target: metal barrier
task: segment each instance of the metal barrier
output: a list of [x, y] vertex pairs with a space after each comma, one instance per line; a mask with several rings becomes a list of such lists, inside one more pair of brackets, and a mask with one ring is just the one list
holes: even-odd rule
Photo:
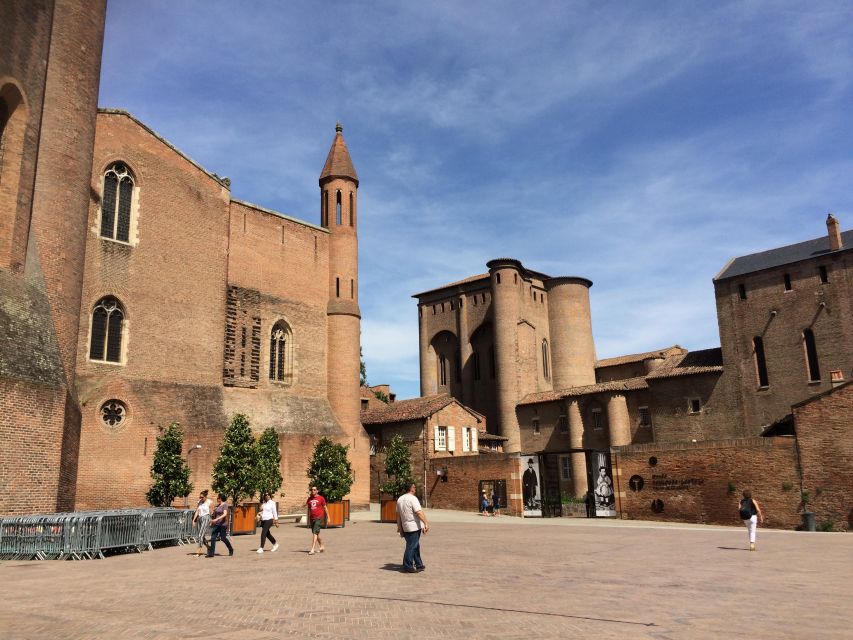
[[0, 518], [0, 559], [10, 560], [47, 559], [83, 559], [104, 558], [104, 551], [140, 551], [153, 548], [153, 544], [173, 542], [182, 545], [193, 538], [192, 518], [194, 511], [169, 508], [152, 508], [45, 514]]

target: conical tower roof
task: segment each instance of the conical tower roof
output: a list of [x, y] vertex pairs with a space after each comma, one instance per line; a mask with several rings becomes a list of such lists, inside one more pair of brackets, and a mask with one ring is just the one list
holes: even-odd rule
[[358, 178], [342, 134], [342, 124], [336, 123], [336, 134], [319, 179], [321, 185], [325, 180], [333, 178], [348, 178], [354, 181], [358, 186]]

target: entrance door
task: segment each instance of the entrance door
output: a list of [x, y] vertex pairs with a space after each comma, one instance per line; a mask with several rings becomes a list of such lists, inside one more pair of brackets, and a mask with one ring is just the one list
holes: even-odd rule
[[491, 480], [483, 480], [479, 481], [478, 492], [478, 506], [483, 492], [485, 490], [487, 499], [489, 503], [489, 511], [493, 513], [494, 501], [497, 500], [500, 509], [506, 509], [507, 502], [506, 483], [505, 479], [495, 479]]

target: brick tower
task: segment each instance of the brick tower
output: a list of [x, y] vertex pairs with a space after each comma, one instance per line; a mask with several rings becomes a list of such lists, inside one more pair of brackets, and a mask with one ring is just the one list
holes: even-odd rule
[[342, 134], [342, 127], [339, 122], [336, 126], [336, 134], [319, 179], [321, 194], [321, 225], [329, 231], [329, 299], [327, 307], [327, 373], [329, 402], [336, 418], [347, 436], [345, 443], [350, 446], [349, 457], [353, 467], [355, 480], [350, 496], [352, 507], [366, 507], [369, 501], [369, 441], [360, 422], [359, 378], [360, 374], [360, 312], [358, 301], [357, 193], [359, 181]]
[[0, 325], [0, 435], [4, 445], [0, 458], [0, 514], [74, 509], [81, 416], [75, 386], [76, 350], [80, 310], [97, 102], [106, 4], [105, 0], [81, 3], [70, 0], [15, 2], [0, 1], [0, 42], [7, 44], [0, 59]]

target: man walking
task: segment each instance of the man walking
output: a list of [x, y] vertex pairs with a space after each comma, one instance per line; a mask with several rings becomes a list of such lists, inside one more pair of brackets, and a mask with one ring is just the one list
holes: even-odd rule
[[310, 487], [310, 495], [306, 502], [309, 513], [309, 525], [313, 534], [311, 550], [307, 553], [314, 556], [316, 548], [320, 553], [324, 552], [325, 548], [320, 536], [321, 527], [324, 521], [328, 521], [329, 516], [325, 499], [320, 495], [316, 486]]
[[416, 484], [411, 484], [407, 493], [403, 494], [397, 501], [397, 531], [405, 539], [406, 545], [403, 560], [403, 572], [414, 573], [425, 569], [420, 553], [420, 540], [421, 530], [425, 535], [429, 530], [429, 525], [418, 498], [415, 496]]

